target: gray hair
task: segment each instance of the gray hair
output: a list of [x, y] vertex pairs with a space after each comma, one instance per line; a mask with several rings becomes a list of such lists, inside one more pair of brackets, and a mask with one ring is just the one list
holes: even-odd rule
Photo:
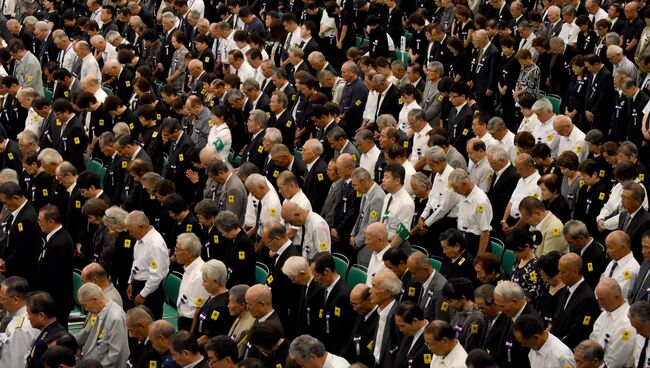
[[130, 224], [136, 226], [149, 226], [150, 224], [148, 218], [144, 212], [137, 210], [130, 212], [126, 217], [124, 221], [125, 225]]
[[361, 129], [361, 130], [357, 132], [355, 136], [355, 140], [359, 140], [365, 142], [374, 142], [374, 136], [372, 132], [370, 130], [366, 129]]
[[270, 127], [266, 129], [264, 137], [270, 139], [273, 143], [277, 144], [282, 143], [282, 133], [279, 129]]
[[249, 113], [249, 117], [251, 117], [260, 124], [263, 129], [267, 127], [268, 119], [266, 112], [262, 110], [258, 109], [254, 109]]
[[628, 314], [630, 318], [633, 318], [637, 320], [642, 324], [646, 325], [650, 324], [650, 302], [643, 300], [636, 302], [630, 306]]
[[289, 278], [291, 279], [299, 275], [300, 272], [310, 267], [308, 261], [304, 257], [300, 256], [293, 256], [288, 258], [282, 268], [282, 272]]
[[469, 176], [467, 172], [465, 170], [461, 169], [454, 169], [450, 174], [448, 178], [448, 183], [451, 185], [459, 185], [466, 182], [471, 181]]
[[242, 90], [249, 90], [251, 89], [259, 91], [260, 90], [260, 86], [258, 82], [254, 79], [253, 78], [249, 78], [245, 80], [242, 85]]
[[494, 296], [495, 286], [494, 286], [490, 284], [484, 284], [474, 290], [474, 298], [480, 298], [484, 300], [487, 304], [493, 304], [494, 302]]
[[112, 44], [115, 41], [120, 37], [121, 37], [120, 33], [116, 31], [108, 31], [106, 35], [106, 41]]
[[407, 115], [408, 117], [412, 117], [416, 120], [422, 121], [427, 119], [424, 111], [422, 109], [416, 108], [411, 110], [410, 110]]
[[377, 125], [383, 125], [384, 127], [391, 126], [396, 127], [397, 125], [397, 121], [395, 117], [391, 114], [383, 114], [379, 116], [378, 116], [376, 120]]
[[498, 147], [493, 147], [488, 150], [488, 154], [492, 154], [492, 159], [496, 161], [508, 161], [509, 157], [508, 152], [502, 147], [500, 147], [496, 146]]
[[225, 265], [221, 260], [211, 259], [203, 264], [201, 267], [201, 271], [204, 277], [209, 280], [217, 282], [220, 286], [225, 287], [227, 282], [228, 273]]
[[124, 122], [118, 122], [118, 123], [114, 125], [113, 130], [114, 135], [117, 137], [123, 136], [127, 136], [131, 134], [129, 126]]
[[289, 349], [289, 354], [292, 359], [307, 360], [312, 356], [319, 357], [324, 357], [327, 351], [323, 343], [317, 339], [309, 335], [305, 334], [297, 337], [291, 342]]
[[[401, 293], [402, 283], [400, 279], [396, 275], [396, 274], [391, 271], [386, 271], [379, 273], [385, 275], [385, 276], [380, 284], [378, 284], [378, 288], [389, 291], [393, 297], [397, 296]], [[377, 274], [373, 277], [377, 277], [379, 274]]]
[[299, 47], [292, 47], [290, 48], [289, 48], [288, 52], [296, 57], [299, 57], [300, 59], [304, 59], [304, 51]]
[[0, 183], [6, 183], [10, 182], [12, 183], [19, 184], [19, 180], [17, 172], [14, 170], [9, 168], [5, 168], [5, 169], [0, 170]]
[[425, 187], [426, 190], [430, 190], [432, 188], [432, 184], [428, 177], [422, 173], [421, 172], [417, 172], [411, 176], [411, 184], [414, 181], [418, 182], [421, 186]]
[[633, 142], [629, 141], [625, 141], [619, 145], [618, 152], [630, 157], [634, 156], [637, 157], [639, 152], [637, 147]]
[[432, 146], [434, 147], [429, 147], [425, 152], [425, 159], [433, 163], [438, 163], [444, 161], [446, 161], [447, 155], [443, 148], [442, 148], [438, 146]]
[[177, 17], [173, 12], [167, 11], [161, 15], [162, 20], [166, 20], [171, 22], [175, 22], [177, 18]]
[[498, 117], [494, 117], [490, 119], [489, 118], [487, 125], [487, 129], [489, 130], [502, 129], [507, 129], [505, 122], [502, 118]]
[[93, 283], [89, 282], [82, 285], [79, 289], [77, 295], [79, 300], [83, 300], [86, 301], [93, 298], [103, 298], [103, 291], [101, 287]]
[[600, 362], [603, 362], [605, 354], [603, 347], [595, 340], [587, 339], [579, 343], [574, 349], [574, 353], [576, 354], [580, 352], [582, 355], [584, 360], [590, 362], [596, 360]]
[[142, 306], [137, 306], [130, 309], [126, 312], [126, 319], [132, 322], [144, 322], [145, 325], [149, 325], [153, 323], [153, 319], [150, 313]]
[[364, 168], [357, 168], [352, 172], [351, 177], [356, 179], [360, 181], [368, 181], [372, 180], [372, 177], [370, 173]]
[[63, 158], [59, 152], [51, 148], [46, 148], [40, 151], [38, 156], [38, 160], [41, 165], [58, 165], [63, 162]]
[[322, 143], [317, 139], [313, 138], [308, 140], [307, 140], [303, 146], [303, 149], [307, 148], [313, 151], [319, 156], [323, 154], [324, 150]]
[[27, 143], [37, 143], [38, 141], [38, 136], [31, 130], [27, 129], [20, 132], [17, 136], [18, 141], [22, 140]]
[[567, 14], [575, 16], [576, 14], [576, 9], [574, 5], [570, 4], [566, 5], [562, 8], [562, 14]]
[[538, 99], [533, 105], [531, 109], [533, 111], [540, 111], [551, 112], [553, 111], [553, 107], [551, 103], [547, 98], [543, 97], [543, 98]]
[[620, 44], [621, 38], [621, 37], [618, 33], [614, 32], [608, 32], [605, 36], [605, 40], [606, 44], [612, 45], [616, 45]]
[[444, 66], [441, 62], [437, 61], [434, 61], [430, 63], [429, 62], [428, 67], [429, 69], [433, 69], [441, 76], [445, 75], [444, 74]]
[[554, 45], [559, 47], [563, 47], [565, 45], [565, 41], [562, 38], [558, 37], [553, 37], [549, 40], [549, 44], [552, 45]]
[[248, 285], [244, 284], [239, 284], [241, 285], [236, 285], [230, 288], [228, 292], [229, 295], [234, 296], [237, 303], [241, 305], [241, 304], [245, 304], [245, 295], [249, 288], [250, 288]]
[[323, 53], [319, 51], [313, 51], [308, 55], [308, 59], [309, 61], [322, 62], [326, 61], [326, 59]]
[[103, 223], [107, 226], [112, 226], [110, 225], [119, 226], [124, 226], [125, 222], [128, 212], [118, 206], [112, 206], [106, 210], [102, 219]]
[[181, 244], [181, 248], [185, 250], [189, 250], [193, 257], [200, 257], [202, 249], [202, 245], [200, 239], [193, 233], [183, 233], [177, 236], [177, 241], [180, 246]]
[[246, 186], [251, 186], [261, 188], [261, 187], [265, 187], [267, 184], [266, 180], [267, 180], [265, 177], [257, 173], [252, 173], [254, 174], [249, 175], [246, 180], [245, 182]]
[[238, 216], [234, 213], [230, 211], [222, 211], [217, 214], [215, 219], [215, 223], [218, 229], [225, 232], [229, 232], [238, 228], [239, 228], [239, 221]]
[[577, 220], [571, 220], [564, 224], [563, 231], [563, 235], [568, 236], [572, 238], [583, 237], [589, 237], [589, 232], [586, 226], [586, 224], [581, 221]]
[[496, 286], [494, 290], [494, 295], [497, 295], [505, 299], [510, 300], [522, 300], [526, 297], [524, 291], [520, 285], [514, 282], [510, 281], [503, 281]]

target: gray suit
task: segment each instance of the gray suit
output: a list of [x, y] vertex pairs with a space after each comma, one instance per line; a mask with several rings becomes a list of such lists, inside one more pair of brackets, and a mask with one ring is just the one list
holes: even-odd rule
[[37, 57], [28, 50], [16, 67], [14, 73], [20, 85], [25, 88], [30, 87], [34, 89], [40, 96], [44, 96], [44, 90], [42, 80], [42, 71], [40, 63]]
[[424, 310], [426, 319], [431, 320], [444, 320], [448, 322], [451, 320], [451, 311], [449, 306], [444, 300], [442, 293], [443, 288], [447, 282], [447, 279], [440, 273], [434, 270], [434, 275], [426, 290], [422, 291], [419, 302], [420, 307]]
[[340, 151], [335, 150], [334, 153], [334, 159], [338, 158], [341, 154], [347, 153], [352, 155], [357, 162], [357, 166], [358, 166], [358, 162], [360, 158], [360, 153], [352, 141], [348, 140], [348, 144]]
[[126, 316], [121, 307], [111, 300], [98, 315], [90, 314], [87, 319], [84, 328], [75, 336], [78, 343], [82, 348], [82, 360], [87, 359], [94, 359], [100, 362], [104, 368], [122, 368], [125, 366], [129, 356], [128, 334], [125, 320]]
[[334, 223], [334, 218], [336, 205], [339, 201], [342, 194], [342, 191], [344, 180], [340, 179], [332, 184], [326, 198], [321, 211], [320, 214], [326, 221], [331, 228]]
[[369, 263], [372, 251], [365, 246], [365, 229], [370, 224], [379, 221], [384, 199], [386, 195], [382, 188], [378, 184], [374, 184], [367, 193], [364, 194], [361, 200], [360, 214], [352, 230], [351, 235], [355, 240], [359, 251], [357, 257], [357, 263], [367, 267]]
[[644, 260], [640, 266], [639, 272], [635, 282], [632, 288], [630, 289], [628, 297], [628, 302], [631, 304], [641, 300], [650, 300], [650, 275], [646, 276], [650, 270], [650, 262]]
[[237, 215], [241, 226], [243, 226], [245, 216], [247, 200], [247, 192], [244, 185], [237, 175], [231, 172], [231, 176], [229, 178], [223, 185], [219, 186], [216, 197], [219, 208], [220, 211], [225, 210], [231, 211]]

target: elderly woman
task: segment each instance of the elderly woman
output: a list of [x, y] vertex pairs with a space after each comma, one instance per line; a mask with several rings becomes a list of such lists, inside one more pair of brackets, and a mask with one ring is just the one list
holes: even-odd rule
[[524, 95], [530, 95], [536, 98], [539, 98], [540, 79], [541, 73], [539, 67], [533, 62], [532, 55], [528, 49], [523, 49], [518, 51], [516, 56], [521, 66], [521, 67], [513, 95], [516, 102]]
[[513, 267], [511, 281], [518, 283], [524, 291], [529, 302], [538, 303], [542, 287], [542, 282], [537, 265], [538, 261], [535, 255], [534, 248], [538, 245], [542, 238], [541, 233], [537, 232], [533, 236], [528, 229], [517, 228], [507, 235], [505, 242], [506, 248], [513, 251], [518, 262]]
[[202, 285], [209, 294], [209, 298], [205, 301], [198, 311], [193, 321], [191, 331], [197, 338], [199, 345], [202, 346], [211, 338], [220, 335], [226, 334], [235, 319], [230, 315], [228, 307], [229, 302], [228, 289], [225, 287], [228, 276], [228, 271], [224, 263], [218, 260], [210, 260], [201, 266], [202, 280]]
[[474, 269], [476, 273], [478, 281], [482, 284], [489, 284], [496, 286], [499, 282], [504, 280], [504, 278], [500, 271], [501, 264], [499, 259], [495, 254], [484, 252], [477, 255], [474, 261]]
[[235, 318], [228, 332], [228, 336], [236, 342], [239, 351], [239, 355], [243, 356], [246, 350], [247, 334], [255, 321], [255, 318], [251, 316], [250, 312], [248, 311], [245, 299], [246, 293], [250, 286], [247, 285], [236, 285], [229, 290], [229, 294], [228, 309], [231, 316]]
[[442, 263], [440, 273], [448, 279], [456, 277], [464, 277], [471, 275], [473, 283], [475, 280], [473, 265], [474, 258], [467, 248], [467, 242], [459, 230], [452, 228], [442, 232], [439, 238], [443, 253], [445, 257]]
[[544, 283], [544, 286], [541, 291], [541, 294], [535, 306], [539, 306], [539, 312], [548, 324], [552, 323], [552, 319], [555, 313], [555, 308], [563, 294], [559, 292], [565, 288], [565, 286], [559, 276], [559, 271], [558, 267], [559, 261], [562, 255], [555, 250], [540, 257], [537, 263], [539, 269], [539, 273]]
[[442, 295], [449, 305], [455, 312], [449, 324], [454, 327], [459, 342], [467, 349], [473, 350], [480, 347], [483, 334], [484, 324], [484, 317], [474, 302], [474, 285], [471, 280], [465, 277], [449, 279], [442, 289]]
[[202, 243], [203, 245], [201, 257], [206, 260], [213, 259], [217, 259], [226, 262], [226, 255], [227, 245], [231, 242], [227, 239], [223, 238], [223, 235], [219, 231], [215, 224], [216, 217], [219, 213], [219, 208], [217, 203], [209, 199], [203, 199], [195, 206], [194, 211], [199, 222], [204, 229]]
[[112, 232], [103, 222], [103, 218], [108, 207], [107, 201], [97, 198], [90, 198], [83, 206], [81, 210], [82, 215], [86, 217], [89, 223], [93, 224], [96, 228], [93, 236], [92, 249], [92, 254], [84, 255], [92, 260], [90, 261], [99, 263], [110, 273], [112, 267], [113, 257], [115, 246], [116, 233]]
[[166, 80], [167, 84], [173, 84], [175, 91], [181, 91], [185, 80], [185, 71], [187, 64], [187, 58], [188, 50], [184, 44], [186, 35], [181, 31], [177, 31], [172, 34], [171, 44], [175, 51], [174, 51], [171, 63]]
[[145, 204], [149, 195], [142, 186], [141, 181], [142, 176], [147, 173], [152, 171], [153, 169], [150, 163], [141, 159], [134, 159], [128, 166], [127, 170], [132, 180], [127, 179], [124, 186], [124, 201], [123, 206], [127, 211], [142, 210], [149, 215], [150, 213], [146, 208]]
[[225, 257], [225, 262], [229, 270], [228, 286], [232, 286], [240, 284], [254, 285], [256, 283], [255, 276], [255, 256], [254, 247], [251, 241], [239, 225], [239, 218], [233, 212], [227, 211], [222, 211], [215, 217], [215, 222], [216, 226], [223, 237], [229, 240], [229, 244], [226, 250]]
[[128, 310], [133, 307], [133, 303], [127, 296], [126, 292], [131, 273], [131, 269], [133, 261], [133, 249], [135, 246], [136, 240], [130, 236], [125, 226], [125, 220], [128, 212], [117, 206], [113, 206], [105, 210], [102, 220], [103, 224], [107, 227], [110, 233], [114, 234], [114, 239], [113, 256], [109, 275], [115, 287], [119, 292], [124, 304], [124, 308]]
[[222, 157], [227, 158], [229, 154], [232, 144], [232, 136], [229, 128], [225, 121], [226, 107], [218, 105], [211, 109], [211, 119], [210, 121], [211, 127], [208, 138], [207, 147], [213, 148]]
[[563, 174], [560, 190], [561, 195], [568, 201], [570, 212], [569, 214], [572, 214], [578, 194], [580, 190], [580, 181], [581, 177], [578, 170], [580, 162], [576, 153], [572, 151], [566, 151], [561, 153], [557, 160], [557, 164], [560, 169], [562, 176]]

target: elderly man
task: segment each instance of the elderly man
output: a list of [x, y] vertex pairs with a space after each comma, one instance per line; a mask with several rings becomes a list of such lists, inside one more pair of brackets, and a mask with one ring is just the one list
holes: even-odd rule
[[39, 95], [43, 96], [44, 92], [42, 78], [42, 72], [40, 63], [37, 57], [25, 48], [25, 44], [19, 39], [15, 39], [10, 41], [7, 47], [12, 58], [18, 62], [15, 67], [14, 74], [17, 79], [20, 86], [33, 88]]
[[488, 32], [484, 30], [479, 30], [473, 34], [472, 41], [474, 48], [479, 50], [477, 54], [477, 58], [473, 60], [472, 67], [473, 76], [472, 81], [472, 86], [475, 91], [484, 91], [484, 93], [480, 93], [477, 101], [482, 111], [487, 113], [493, 116], [495, 105], [494, 107], [495, 96], [497, 89], [497, 71], [500, 60], [500, 54], [496, 46], [491, 43]]
[[91, 282], [101, 287], [103, 292], [103, 293], [106, 298], [112, 300], [121, 307], [123, 307], [123, 301], [119, 293], [109, 278], [109, 276], [103, 266], [98, 263], [91, 263], [84, 267], [81, 273], [81, 278], [83, 283]]
[[359, 128], [368, 94], [368, 89], [359, 77], [360, 71], [356, 63], [350, 61], [346, 61], [341, 68], [341, 76], [346, 82], [341, 98], [340, 109], [341, 115], [341, 120], [340, 125], [346, 132], [348, 136], [352, 137], [355, 131]]
[[368, 249], [372, 251], [367, 270], [367, 274], [366, 285], [371, 286], [372, 280], [375, 274], [382, 272], [389, 271], [389, 270], [385, 265], [383, 261], [383, 255], [390, 247], [390, 243], [388, 240], [388, 230], [384, 224], [380, 222], [376, 222], [367, 226], [365, 230], [365, 243]]
[[47, 292], [37, 291], [30, 294], [26, 301], [27, 312], [27, 316], [32, 327], [40, 331], [38, 337], [34, 340], [29, 354], [26, 358], [26, 364], [20, 367], [32, 368], [36, 368], [42, 365], [43, 356], [48, 349], [48, 341], [52, 335], [65, 333], [66, 329], [62, 325], [56, 318], [56, 302], [52, 296]]
[[576, 363], [576, 368], [598, 368], [603, 367], [605, 353], [603, 347], [597, 342], [593, 340], [584, 340], [574, 348], [574, 355]]
[[126, 316], [126, 326], [130, 336], [136, 340], [136, 346], [130, 352], [129, 359], [127, 363], [129, 367], [138, 368], [148, 368], [151, 361], [156, 361], [158, 355], [152, 345], [152, 342], [149, 338], [150, 328], [153, 322], [153, 318], [145, 308], [141, 307], [135, 307], [127, 311]]
[[176, 331], [175, 326], [172, 326], [171, 323], [165, 320], [159, 320], [152, 323], [149, 327], [149, 332], [148, 337], [151, 342], [153, 348], [158, 353], [160, 357], [157, 362], [160, 367], [173, 366], [173, 364], [169, 344], [169, 339]]
[[508, 337], [511, 326], [511, 319], [507, 316], [499, 311], [498, 307], [494, 301], [494, 292], [495, 286], [488, 284], [483, 284], [474, 291], [474, 300], [477, 307], [478, 307], [487, 323], [491, 328], [485, 332], [481, 339], [481, 343], [480, 348], [489, 352], [499, 364], [501, 366], [506, 366], [507, 362], [507, 347], [505, 343]]
[[1, 340], [3, 348], [0, 354], [0, 366], [11, 368], [21, 368], [25, 367], [25, 358], [29, 353], [33, 342], [39, 334], [38, 330], [32, 327], [26, 305], [26, 298], [29, 291], [29, 287], [27, 282], [24, 278], [13, 276], [3, 280], [0, 284], [0, 296], [2, 299], [3, 308], [11, 317]]
[[[319, 252], [327, 252], [331, 251], [331, 245], [330, 230], [326, 221], [319, 215], [313, 211], [304, 209], [300, 205], [286, 200], [281, 209], [282, 218], [289, 224], [301, 228], [301, 231], [295, 237], [301, 236], [297, 243], [298, 247], [302, 252], [303, 257], [310, 260]], [[296, 244], [296, 238], [293, 243]]]
[[470, 253], [474, 255], [484, 252], [488, 250], [489, 236], [491, 228], [490, 224], [492, 220], [492, 206], [486, 194], [470, 180], [469, 176], [463, 169], [455, 169], [450, 174], [448, 180], [454, 191], [464, 199], [459, 203], [457, 227], [463, 234], [467, 242]]
[[636, 336], [637, 332], [632, 326], [628, 317], [629, 305], [621, 292], [621, 288], [615, 280], [610, 278], [603, 278], [595, 289], [595, 294], [600, 305], [603, 311], [594, 323], [592, 332], [589, 338], [598, 342], [605, 348], [605, 354], [604, 361], [607, 367], [619, 368], [632, 366], [633, 362], [633, 355], [637, 340]]
[[449, 304], [443, 300], [442, 291], [447, 282], [446, 278], [431, 266], [426, 255], [420, 252], [415, 252], [408, 257], [407, 261], [407, 265], [411, 273], [413, 280], [422, 284], [421, 292], [418, 298], [419, 304], [423, 311], [426, 319], [433, 320], [450, 320]]
[[74, 50], [74, 46], [67, 34], [61, 29], [57, 29], [52, 32], [53, 43], [57, 46], [60, 50], [58, 54], [57, 61], [61, 67], [71, 72], [74, 64], [77, 58], [76, 52]]
[[430, 367], [434, 368], [441, 367], [447, 367], [458, 368], [465, 367], [465, 361], [467, 357], [467, 353], [456, 337], [456, 330], [448, 322], [439, 320], [434, 320], [427, 325], [424, 331], [424, 337], [425, 343], [431, 353], [433, 353], [433, 357], [429, 354], [425, 354], [424, 363], [430, 362]]
[[370, 287], [364, 284], [358, 284], [350, 291], [350, 303], [357, 314], [355, 321], [354, 321], [351, 333], [346, 339], [346, 344], [341, 351], [342, 356], [349, 360], [363, 363], [370, 366], [372, 362], [372, 350], [362, 348], [372, 346], [376, 333], [379, 316], [376, 305], [370, 299]]
[[332, 239], [335, 244], [340, 244], [340, 251], [346, 254], [350, 254], [349, 245], [349, 236], [359, 214], [360, 200], [351, 183], [351, 176], [356, 167], [356, 160], [349, 153], [343, 153], [336, 160], [336, 166], [343, 179], [340, 189], [340, 197], [334, 205], [334, 218], [331, 226], [331, 233]]
[[89, 313], [85, 327], [74, 336], [81, 347], [83, 359], [94, 359], [100, 362], [105, 368], [117, 368], [124, 367], [128, 359], [129, 354], [128, 337], [124, 311], [111, 300], [104, 297], [102, 289], [93, 283], [86, 283], [78, 290], [78, 298], [80, 303]]
[[107, 96], [106, 92], [102, 89], [100, 83], [101, 79], [97, 79], [97, 77], [90, 75], [81, 80], [81, 85], [83, 90], [88, 92], [93, 93], [98, 102], [103, 103]]
[[604, 247], [593, 238], [590, 235], [585, 224], [577, 220], [570, 220], [564, 226], [562, 231], [565, 240], [572, 252], [576, 253], [581, 256], [583, 265], [582, 274], [589, 286], [593, 289], [595, 289], [604, 270], [607, 265]]
[[124, 67], [115, 59], [110, 59], [104, 63], [103, 72], [112, 79], [112, 83], [110, 86], [112, 89], [114, 94], [119, 97], [124, 102], [129, 101], [133, 93], [134, 76], [132, 72]]
[[563, 226], [561, 221], [550, 211], [545, 208], [542, 201], [532, 196], [528, 196], [521, 201], [519, 207], [519, 211], [521, 215], [521, 219], [529, 226], [531, 231], [539, 230], [542, 234], [542, 240], [535, 250], [536, 257], [540, 257], [553, 251], [557, 251], [561, 254], [567, 253], [569, 249], [565, 239], [562, 235], [562, 230]]
[[559, 136], [559, 141], [557, 153], [559, 155], [566, 151], [574, 151], [578, 157], [580, 162], [584, 161], [586, 159], [589, 152], [585, 139], [585, 134], [577, 127], [573, 124], [570, 118], [564, 115], [558, 115], [553, 122], [553, 128]]
[[146, 215], [140, 211], [133, 211], [125, 218], [125, 226], [130, 235], [137, 240], [134, 250], [132, 267], [127, 289], [127, 296], [137, 305], [145, 305], [151, 310], [154, 318], [160, 319], [162, 315], [162, 308], [164, 299], [163, 282], [169, 270], [169, 251], [162, 236], [150, 223]]
[[541, 190], [537, 183], [540, 178], [540, 175], [535, 165], [534, 159], [528, 154], [524, 153], [517, 156], [515, 164], [516, 172], [519, 177], [519, 179], [503, 214], [502, 213], [501, 227], [502, 231], [507, 234], [512, 230], [508, 223], [509, 219], [514, 218], [518, 222], [513, 227], [521, 227], [525, 223], [521, 216], [519, 209], [520, 202], [526, 197], [531, 196], [537, 198], [541, 198]]
[[491, 170], [487, 157], [487, 148], [486, 143], [479, 138], [476, 137], [469, 140], [467, 144], [467, 151], [470, 161], [469, 159], [468, 171], [471, 181], [477, 185], [483, 192], [487, 192], [490, 188], [491, 182], [491, 178], [490, 174]]
[[210, 118], [211, 116], [210, 111], [203, 103], [202, 99], [196, 96], [191, 96], [187, 98], [185, 105], [185, 110], [188, 114], [183, 120], [193, 127], [190, 136], [195, 147], [200, 148], [205, 147], [208, 141], [208, 137], [212, 128], [210, 125]]
[[588, 337], [596, 317], [599, 313], [599, 308], [593, 292], [582, 276], [582, 261], [579, 255], [572, 252], [561, 257], [558, 266], [560, 280], [568, 287], [562, 290], [555, 314], [551, 323], [551, 332], [570, 348], [574, 348], [578, 343]]
[[384, 202], [385, 194], [381, 187], [372, 180], [370, 172], [362, 168], [357, 168], [352, 172], [351, 179], [352, 186], [357, 192], [362, 194], [359, 215], [352, 230], [350, 238], [350, 245], [358, 250], [357, 257], [357, 263], [366, 266], [369, 264], [372, 251], [366, 246], [365, 231], [370, 224], [380, 221], [379, 215]]
[[606, 237], [605, 242], [607, 254], [612, 260], [605, 269], [600, 279], [607, 277], [615, 279], [620, 285], [623, 295], [628, 295], [630, 290], [634, 284], [638, 274], [640, 266], [634, 257], [631, 251], [630, 237], [626, 233], [621, 230], [615, 230]]
[[283, 266], [282, 271], [292, 282], [300, 287], [300, 297], [298, 310], [296, 312], [296, 326], [294, 330], [296, 334], [300, 334], [307, 333], [313, 335], [319, 333], [318, 328], [321, 327], [317, 324], [318, 312], [323, 304], [324, 288], [315, 281], [311, 268], [306, 258], [302, 256], [293, 256], [287, 259]]
[[402, 284], [398, 277], [391, 271], [376, 273], [372, 279], [370, 293], [370, 301], [377, 306], [377, 311], [379, 315], [379, 320], [372, 349], [372, 355], [375, 367], [392, 367], [393, 362], [396, 357], [400, 341], [402, 337], [395, 322], [395, 312], [398, 306], [397, 298], [401, 292]]
[[207, 368], [209, 365], [207, 361], [202, 354], [200, 348], [193, 335], [187, 331], [179, 331], [170, 337], [169, 340], [170, 349], [174, 361], [181, 367], [186, 367]]
[[201, 267], [205, 263], [201, 258], [202, 245], [200, 239], [193, 233], [183, 233], [177, 237], [175, 253], [176, 261], [183, 266], [184, 271], [176, 303], [179, 314], [178, 325], [180, 329], [190, 331], [193, 319], [197, 311], [209, 297], [208, 293], [202, 285], [202, 278]]
[[623, 191], [621, 195], [621, 202], [624, 209], [619, 215], [618, 230], [624, 231], [629, 235], [634, 257], [638, 260], [643, 259], [640, 245], [643, 233], [650, 225], [650, 215], [643, 206], [644, 201], [646, 197], [646, 193], [644, 188], [640, 183], [633, 182], [623, 184]]
[[278, 196], [274, 189], [269, 185], [267, 179], [259, 174], [251, 174], [245, 181], [246, 188], [253, 199], [253, 205], [247, 208], [246, 213], [245, 228], [248, 236], [252, 239], [258, 239], [262, 232], [263, 227], [273, 221], [278, 221], [282, 218], [280, 216], [281, 204]]
[[85, 41], [78, 41], [75, 45], [75, 51], [78, 56], [77, 61], [73, 65], [72, 74], [79, 79], [82, 80], [87, 76], [92, 76], [101, 81], [102, 77], [99, 65], [97, 61], [91, 53], [90, 45]]
[[328, 352], [324, 344], [317, 339], [309, 335], [301, 335], [292, 341], [289, 350], [289, 356], [298, 364], [303, 367], [321, 367], [342, 368], [346, 368], [350, 366], [350, 363], [344, 358]]
[[537, 316], [529, 315], [524, 315], [517, 319], [513, 327], [514, 334], [517, 340], [523, 346], [531, 349], [529, 356], [530, 366], [535, 368], [548, 366], [557, 367], [575, 367], [575, 361], [571, 349], [559, 340], [556, 336], [544, 329], [544, 325], [542, 319]]
[[607, 49], [606, 53], [608, 60], [612, 63], [613, 67], [612, 74], [614, 74], [620, 69], [627, 71], [632, 80], [637, 80], [637, 70], [635, 65], [632, 61], [628, 59], [624, 52], [623, 48], [617, 45], [610, 45]]

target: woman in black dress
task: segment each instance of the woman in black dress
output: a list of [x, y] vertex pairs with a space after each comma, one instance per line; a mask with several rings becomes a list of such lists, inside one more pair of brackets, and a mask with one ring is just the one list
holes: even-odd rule
[[513, 94], [520, 73], [521, 65], [517, 60], [515, 51], [516, 43], [514, 38], [507, 36], [501, 40], [501, 48], [502, 52], [500, 62], [500, 73], [498, 77], [498, 86], [501, 102], [503, 117], [507, 124], [514, 124], [521, 119], [517, 117], [518, 110], [515, 105], [515, 101]]
[[580, 15], [576, 18], [575, 23], [580, 29], [577, 39], [576, 47], [579, 54], [583, 55], [587, 55], [593, 53], [598, 37], [589, 19], [586, 15]]
[[222, 211], [215, 217], [215, 223], [220, 232], [230, 243], [225, 253], [225, 262], [228, 268], [229, 277], [227, 285], [229, 287], [241, 284], [253, 285], [256, 283], [255, 276], [255, 254], [253, 244], [245, 232], [240, 228], [238, 216], [229, 211]]
[[472, 57], [471, 52], [464, 48], [463, 42], [457, 37], [450, 37], [447, 44], [447, 47], [453, 55], [451, 65], [449, 65], [449, 76], [455, 81], [467, 81], [471, 79], [470, 70]]
[[538, 184], [541, 190], [542, 201], [546, 209], [552, 213], [562, 221], [562, 223], [565, 223], [571, 219], [571, 211], [568, 200], [561, 194], [561, 188], [562, 180], [557, 174], [546, 174], [538, 180]]
[[580, 130], [589, 129], [585, 114], [585, 103], [587, 87], [588, 72], [585, 66], [585, 56], [581, 55], [576, 55], [571, 59], [572, 77], [568, 89], [566, 111], [566, 115], [572, 119], [573, 124], [577, 126]]
[[228, 290], [225, 286], [228, 275], [227, 270], [223, 262], [216, 260], [210, 260], [201, 266], [202, 280], [202, 285], [209, 294], [209, 298], [202, 304], [194, 318], [191, 329], [199, 344], [202, 347], [213, 337], [227, 334], [234, 320], [230, 314], [228, 308], [229, 297]]
[[547, 326], [551, 324], [554, 316], [556, 307], [559, 302], [559, 299], [561, 295], [559, 292], [566, 287], [565, 286], [559, 276], [558, 264], [561, 257], [560, 253], [555, 250], [540, 257], [537, 263], [540, 275], [544, 283], [539, 300], [535, 305], [540, 314], [544, 319]]

